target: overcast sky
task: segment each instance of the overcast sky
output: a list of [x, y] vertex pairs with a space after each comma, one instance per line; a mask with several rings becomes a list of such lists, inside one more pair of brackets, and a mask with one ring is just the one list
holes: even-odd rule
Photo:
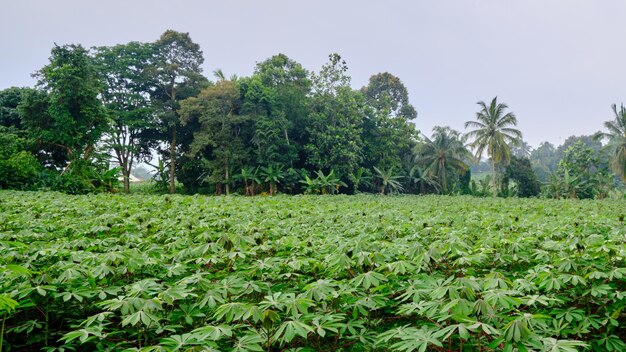
[[204, 51], [206, 76], [219, 67], [228, 76], [235, 74], [242, 76], [251, 74], [256, 63], [278, 53], [284, 53], [310, 70], [317, 70], [327, 61], [329, 53], [338, 52], [347, 62], [355, 89], [365, 85], [372, 74], [387, 71], [399, 77], [408, 88], [411, 101], [418, 111], [417, 127], [428, 135], [434, 125], [447, 125], [463, 131], [463, 122], [474, 119], [478, 100], [490, 101], [496, 94], [517, 116], [524, 139], [534, 147], [546, 140], [559, 145], [570, 135], [590, 134], [602, 128], [602, 123], [613, 118], [609, 105], [626, 101], [626, 0], [501, 0], [345, 1], [339, 0], [285, 1], [206, 1], [118, 0], [96, 1], [0, 0], [0, 90], [12, 86], [31, 86], [35, 83], [30, 75], [46, 64], [53, 44], [79, 43], [89, 47], [137, 41], [154, 41], [167, 29], [188, 32]]

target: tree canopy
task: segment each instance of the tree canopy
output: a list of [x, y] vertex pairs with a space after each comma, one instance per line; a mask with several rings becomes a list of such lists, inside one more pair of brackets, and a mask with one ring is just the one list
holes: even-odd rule
[[[188, 33], [167, 30], [153, 42], [132, 42], [86, 49], [79, 45], [54, 45], [49, 63], [37, 72], [38, 84], [31, 88], [10, 88], [0, 91], [0, 130], [5, 146], [2, 152], [19, 181], [3, 174], [0, 187], [57, 189], [73, 193], [113, 190], [120, 172], [125, 192], [130, 192], [131, 172], [141, 162], [155, 166], [155, 191], [226, 194], [235, 192], [248, 195], [286, 193], [432, 193], [516, 196], [536, 196], [540, 180], [547, 196], [603, 197], [621, 184], [612, 175], [626, 181], [626, 111], [613, 105], [614, 120], [605, 122], [606, 132], [567, 138], [559, 147], [546, 142], [533, 150], [521, 137], [516, 116], [497, 96], [487, 103], [480, 100], [476, 119], [465, 122], [465, 134], [448, 127], [435, 127], [430, 137], [420, 132], [418, 114], [401, 79], [388, 72], [374, 73], [360, 89], [353, 88], [348, 63], [338, 53], [332, 53], [319, 71], [310, 71], [285, 54], [276, 54], [255, 64], [252, 75], [240, 77], [215, 68], [212, 77], [203, 76], [204, 52]], [[576, 180], [583, 181], [593, 189], [570, 192]], [[584, 163], [593, 164], [590, 170], [578, 166]], [[469, 169], [473, 158], [477, 165]]]

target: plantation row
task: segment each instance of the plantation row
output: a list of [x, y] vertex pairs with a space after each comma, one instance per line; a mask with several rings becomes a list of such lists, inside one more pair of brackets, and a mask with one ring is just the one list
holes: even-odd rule
[[0, 191], [0, 314], [3, 330], [2, 351], [516, 351], [621, 351], [625, 349], [626, 255], [623, 202], [611, 201], [564, 201], [431, 196], [305, 196], [249, 197], [69, 195]]

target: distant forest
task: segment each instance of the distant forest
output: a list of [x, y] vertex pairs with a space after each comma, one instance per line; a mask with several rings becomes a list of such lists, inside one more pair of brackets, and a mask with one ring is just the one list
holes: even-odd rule
[[410, 103], [407, 89], [399, 78], [387, 72], [372, 75], [366, 87], [353, 89], [346, 62], [337, 54], [332, 54], [319, 72], [311, 72], [281, 53], [258, 63], [250, 77], [228, 76], [219, 69], [208, 76], [202, 73], [203, 52], [188, 34], [169, 30], [152, 43], [133, 42], [107, 47], [84, 48], [80, 45], [54, 45], [48, 64], [35, 73], [36, 86], [0, 90], [0, 188], [31, 190], [53, 190], [76, 194], [99, 192], [131, 191], [129, 177], [138, 163], [148, 163], [158, 170], [150, 187], [153, 192], [260, 195], [311, 193], [315, 194], [354, 193], [468, 194], [478, 196], [505, 196], [567, 198], [588, 198], [623, 197], [626, 172], [626, 108], [613, 105], [608, 111], [604, 131], [590, 131], [590, 135], [569, 137], [560, 147], [544, 142], [534, 150], [524, 141], [514, 113], [496, 97], [478, 102], [476, 116], [470, 117], [461, 130], [439, 125], [431, 131], [420, 131], [416, 108]]

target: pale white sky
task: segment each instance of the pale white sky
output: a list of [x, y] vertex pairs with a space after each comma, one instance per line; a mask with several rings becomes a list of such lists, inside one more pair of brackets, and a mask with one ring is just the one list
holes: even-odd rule
[[0, 88], [33, 85], [32, 73], [46, 64], [53, 43], [63, 44], [78, 43], [88, 47], [138, 41], [155, 41], [166, 28], [187, 32], [204, 50], [206, 75], [219, 67], [227, 74], [250, 75], [255, 64], [277, 53], [284, 53], [310, 70], [318, 70], [331, 52], [338, 52], [347, 60], [355, 89], [364, 85], [372, 74], [387, 71], [399, 77], [409, 89], [411, 101], [418, 111], [417, 127], [428, 134], [434, 125], [447, 125], [463, 131], [463, 122], [474, 118], [478, 100], [488, 101], [496, 95], [515, 112], [525, 138], [534, 148], [544, 139], [559, 145], [570, 135], [590, 134], [602, 128], [602, 123], [613, 118], [609, 105], [626, 101], [626, 26], [623, 21], [626, 10], [626, 0], [535, 0], [345, 1], [241, 0], [217, 1], [110, 0], [105, 1], [66, 0], [46, 1], [25, 0], [15, 1], [3, 0], [0, 5]]

